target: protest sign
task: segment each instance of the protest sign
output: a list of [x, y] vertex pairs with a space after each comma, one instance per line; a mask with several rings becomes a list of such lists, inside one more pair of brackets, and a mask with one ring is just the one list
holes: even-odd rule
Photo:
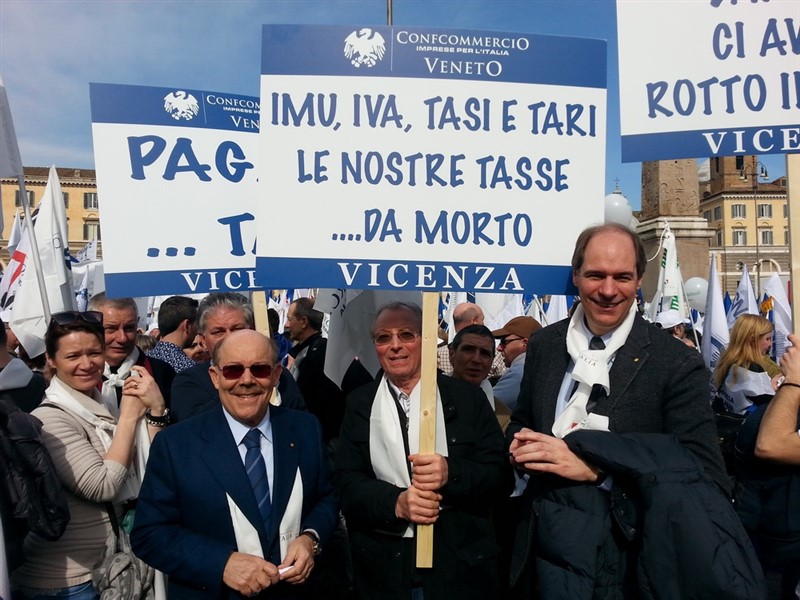
[[274, 227], [274, 205], [258, 203], [257, 283], [268, 288], [318, 287], [396, 290], [471, 290], [512, 293], [564, 293], [571, 288], [570, 258], [576, 236], [588, 224], [602, 222], [605, 169], [606, 46], [605, 41], [512, 33], [403, 27], [301, 26], [266, 25], [263, 32], [260, 188], [284, 207], [282, 227]]
[[256, 160], [259, 120], [259, 98], [199, 90], [103, 84], [90, 84], [94, 147], [107, 293], [111, 296], [144, 296], [164, 294], [191, 294], [218, 291], [246, 291], [256, 289], [254, 266], [256, 181]]
[[800, 13], [797, 0], [746, 1], [726, 0], [686, 0], [682, 2], [666, 2], [662, 0], [639, 0], [635, 2], [617, 0], [622, 148], [622, 161], [627, 162], [699, 157], [800, 152]]

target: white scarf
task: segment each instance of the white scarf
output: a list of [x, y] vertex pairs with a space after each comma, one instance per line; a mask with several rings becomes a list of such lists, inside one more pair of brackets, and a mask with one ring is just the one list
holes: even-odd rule
[[139, 352], [138, 348], [134, 347], [133, 351], [122, 363], [119, 367], [116, 373], [112, 373], [108, 364], [105, 364], [103, 376], [104, 376], [101, 393], [103, 404], [115, 419], [119, 419], [119, 414], [118, 401], [116, 393], [116, 388], [124, 386], [124, 382], [130, 375], [131, 371], [131, 367], [135, 365], [139, 356]]
[[744, 414], [753, 403], [750, 397], [775, 394], [769, 374], [765, 372], [754, 372], [734, 364], [729, 371], [720, 390], [726, 410], [738, 414]]
[[[57, 376], [53, 376], [46, 393], [46, 401], [57, 406], [74, 417], [87, 423], [92, 426], [105, 451], [110, 448], [116, 428], [116, 418], [112, 416], [102, 403], [99, 392], [93, 389], [91, 397], [76, 390], [63, 383]], [[140, 419], [137, 426], [134, 454], [133, 468], [128, 468], [128, 475], [113, 501], [121, 503], [137, 497], [139, 490], [150, 446], [150, 441], [146, 423], [144, 419]]]
[[[372, 467], [378, 480], [387, 482], [402, 488], [409, 488], [411, 483], [408, 471], [408, 464], [401, 425], [395, 401], [389, 387], [389, 383], [385, 376], [381, 380], [373, 402], [370, 417], [369, 446]], [[416, 454], [419, 450], [420, 412], [420, 402], [421, 390], [419, 381], [409, 395], [410, 405], [408, 416], [408, 441], [410, 454]], [[440, 393], [437, 386], [436, 427], [435, 442], [437, 455], [448, 456], [447, 441]], [[402, 537], [414, 537], [413, 525], [409, 524]]]
[[567, 350], [574, 364], [571, 376], [578, 384], [564, 411], [556, 418], [552, 430], [555, 437], [562, 438], [575, 429], [587, 429], [608, 431], [608, 417], [586, 412], [587, 403], [594, 385], [602, 385], [607, 395], [610, 394], [609, 373], [609, 360], [626, 341], [633, 325], [637, 306], [633, 303], [624, 321], [613, 332], [605, 348], [601, 350], [589, 350], [589, 343], [593, 335], [585, 326], [583, 305], [579, 304], [569, 324], [566, 338]]
[[[278, 531], [281, 562], [285, 559], [290, 543], [299, 536], [302, 518], [303, 494], [303, 487], [301, 473], [298, 466], [291, 494], [285, 511], [282, 517]], [[234, 531], [238, 551], [265, 558], [256, 527], [251, 523], [231, 497], [226, 493], [227, 500]]]

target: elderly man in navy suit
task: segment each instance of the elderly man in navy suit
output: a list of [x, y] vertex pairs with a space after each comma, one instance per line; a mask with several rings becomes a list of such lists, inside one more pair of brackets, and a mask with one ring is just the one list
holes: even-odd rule
[[229, 333], [215, 348], [210, 374], [222, 404], [164, 431], [152, 446], [147, 471], [140, 494], [131, 538], [135, 554], [169, 576], [169, 600], [215, 598], [297, 598], [314, 565], [314, 558], [332, 532], [339, 511], [328, 478], [328, 464], [318, 421], [309, 414], [268, 404], [281, 372], [273, 342], [252, 329]]

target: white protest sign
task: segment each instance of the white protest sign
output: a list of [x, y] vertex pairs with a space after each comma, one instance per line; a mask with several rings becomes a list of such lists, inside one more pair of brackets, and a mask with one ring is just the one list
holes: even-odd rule
[[370, 289], [564, 293], [571, 285], [569, 264], [576, 237], [587, 224], [602, 222], [605, 168], [606, 50], [605, 41], [511, 33], [404, 27], [302, 26], [266, 25], [263, 32], [260, 188], [282, 206], [282, 227], [274, 226], [274, 205], [258, 204], [257, 283], [268, 288], [318, 287]]
[[163, 88], [91, 83], [92, 125], [106, 286], [109, 296], [146, 296], [164, 294], [190, 294], [217, 291], [244, 291], [256, 289], [254, 268], [256, 180], [255, 168], [258, 139], [259, 98], [181, 88]]
[[745, 154], [800, 153], [800, 3], [796, 0], [685, 0], [679, 2], [660, 0], [617, 0], [622, 158], [624, 162]]

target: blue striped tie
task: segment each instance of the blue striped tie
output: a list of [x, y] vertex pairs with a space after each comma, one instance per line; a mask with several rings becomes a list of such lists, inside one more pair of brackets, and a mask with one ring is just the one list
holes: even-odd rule
[[269, 485], [265, 462], [260, 448], [261, 432], [257, 429], [251, 429], [246, 435], [243, 441], [246, 448], [245, 463], [247, 474], [254, 492], [261, 516], [265, 526], [268, 524], [272, 509], [269, 490]]

